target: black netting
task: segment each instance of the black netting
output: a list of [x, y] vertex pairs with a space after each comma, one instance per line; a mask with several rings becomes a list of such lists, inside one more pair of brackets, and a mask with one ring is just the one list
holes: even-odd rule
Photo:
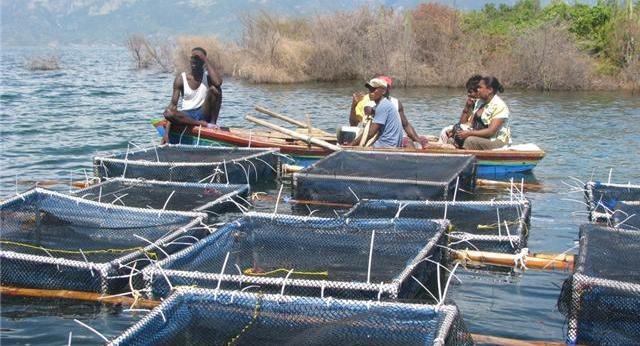
[[133, 327], [113, 341], [112, 345], [328, 345], [473, 345], [471, 337], [464, 326], [457, 308], [451, 305], [440, 306], [371, 302], [272, 295], [260, 293], [246, 293], [210, 290], [186, 289], [180, 290]]
[[640, 201], [621, 201], [616, 204], [612, 216], [612, 222], [619, 227], [629, 229], [636, 230], [640, 230]]
[[94, 175], [103, 179], [119, 177], [126, 178], [142, 178], [152, 180], [187, 182], [219, 183], [246, 184], [256, 182], [275, 179], [280, 171], [280, 162], [277, 149], [264, 149], [196, 146], [182, 145], [163, 145], [124, 153], [94, 157]]
[[[438, 283], [436, 276], [437, 264], [444, 258], [441, 246], [445, 243], [444, 233], [447, 223], [443, 221], [408, 219], [385, 220], [379, 219], [357, 220], [332, 219], [252, 213], [239, 220], [228, 224], [199, 243], [160, 262], [157, 266], [145, 268], [144, 277], [156, 297], [166, 297], [170, 290], [169, 282], [172, 286], [220, 287], [234, 289], [258, 284], [264, 292], [280, 293], [283, 287], [286, 294], [376, 299], [380, 297], [401, 298], [421, 298], [427, 294], [411, 276], [422, 282], [434, 293]], [[223, 266], [225, 276], [219, 281]], [[371, 271], [367, 271], [371, 257]], [[373, 237], [373, 252], [370, 251]]]
[[146, 210], [92, 202], [37, 188], [0, 203], [0, 240], [2, 264], [1, 279], [3, 285], [55, 289], [70, 289], [88, 291], [115, 291], [122, 282], [118, 279], [108, 280], [109, 276], [115, 276], [127, 270], [123, 265], [142, 259], [136, 266], [141, 269], [151, 259], [162, 259], [165, 253], [171, 253], [184, 248], [186, 243], [193, 243], [194, 238], [206, 236], [207, 231], [191, 227], [200, 222], [205, 214]]
[[140, 180], [115, 178], [71, 193], [75, 196], [94, 201], [141, 208], [189, 211], [205, 211], [215, 214], [219, 214], [228, 211], [240, 211], [246, 209], [249, 190], [249, 185], [186, 183]]
[[611, 214], [616, 208], [616, 204], [620, 201], [640, 201], [640, 186], [628, 184], [615, 184], [595, 182], [588, 182], [585, 186], [585, 196], [590, 214], [590, 220], [596, 222], [604, 222], [608, 221]]
[[580, 233], [580, 249], [576, 258], [574, 274], [564, 284], [558, 304], [559, 310], [568, 317], [568, 342], [573, 343], [584, 344], [627, 345], [640, 343], [640, 272], [637, 268], [640, 261], [640, 232], [602, 227], [590, 224], [581, 226]]
[[526, 200], [504, 201], [479, 201], [457, 202], [427, 201], [363, 200], [354, 206], [345, 216], [351, 218], [410, 218], [431, 219], [446, 218], [450, 220], [452, 227], [449, 233], [450, 248], [459, 249], [466, 249], [497, 252], [516, 253], [526, 246], [528, 235], [528, 228], [531, 210], [530, 203]]
[[460, 191], [457, 197], [461, 197], [463, 191], [472, 191], [475, 186], [476, 163], [474, 156], [456, 155], [433, 155], [401, 153], [342, 151], [332, 154], [300, 172], [293, 175], [293, 193], [296, 199], [305, 200], [318, 200], [354, 204], [360, 199], [399, 199], [414, 200], [437, 199], [452, 199], [457, 184]]

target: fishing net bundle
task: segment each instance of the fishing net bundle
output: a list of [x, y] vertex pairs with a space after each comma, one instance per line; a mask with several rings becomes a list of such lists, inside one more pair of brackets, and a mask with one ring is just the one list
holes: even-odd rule
[[530, 202], [525, 199], [504, 201], [458, 201], [454, 202], [440, 201], [408, 201], [386, 200], [362, 200], [343, 216], [349, 218], [388, 218], [449, 219], [451, 224], [448, 234], [450, 248], [457, 249], [464, 249], [516, 254], [526, 247], [531, 210]]
[[372, 219], [348, 220], [259, 213], [248, 213], [242, 218], [223, 226], [200, 242], [173, 255], [143, 270], [144, 285], [154, 298], [166, 298], [174, 287], [189, 286], [237, 290], [256, 285], [266, 293], [358, 299], [429, 299], [425, 288], [435, 296], [447, 278], [440, 271], [440, 264], [445, 258], [442, 246], [446, 241], [444, 234], [448, 221], [441, 220], [398, 219], [394, 220]]
[[378, 152], [341, 151], [332, 154], [301, 171], [293, 174], [293, 193], [295, 198], [301, 200], [316, 200], [355, 204], [361, 199], [442, 200], [452, 200], [457, 193], [459, 199], [463, 191], [470, 192], [474, 190], [476, 175], [476, 162], [473, 155], [450, 155]]
[[459, 311], [455, 305], [402, 304], [390, 302], [367, 302], [363, 301], [275, 295], [258, 292], [246, 292], [187, 288], [180, 289], [139, 322], [113, 341], [111, 345], [334, 345], [472, 345], [473, 341], [464, 324]]
[[202, 222], [206, 214], [153, 210], [125, 207], [89, 201], [40, 188], [35, 188], [0, 203], [0, 258], [2, 265], [0, 279], [1, 285], [47, 289], [61, 289], [110, 293], [119, 293], [128, 280], [122, 276], [140, 269], [153, 260], [161, 259], [166, 255], [179, 250], [207, 234], [207, 230], [195, 226]]
[[247, 199], [249, 192], [249, 185], [229, 184], [214, 184], [156, 181], [141, 179], [132, 179], [114, 178], [81, 190], [74, 191], [72, 195], [81, 198], [98, 202], [142, 208], [148, 208], [164, 210], [193, 211], [204, 211], [214, 215], [220, 214], [228, 211], [237, 212], [244, 211], [248, 205]]
[[637, 344], [640, 339], [640, 272], [637, 265], [640, 261], [640, 232], [636, 231], [602, 227], [592, 224], [581, 226], [579, 252], [576, 258], [574, 273], [565, 282], [558, 303], [559, 310], [568, 317], [568, 335], [567, 340], [569, 344], [618, 345], [626, 345]]
[[[629, 213], [629, 205], [625, 204], [617, 205], [622, 202], [640, 201], [640, 185], [625, 184], [605, 183], [589, 181], [585, 185], [585, 197], [589, 214], [589, 220], [593, 222], [606, 223], [614, 225], [623, 221], [634, 213]], [[631, 222], [637, 222], [639, 217], [635, 217]], [[624, 213], [616, 212], [621, 209]]]
[[278, 149], [264, 149], [196, 146], [184, 145], [163, 145], [115, 154], [94, 157], [93, 163], [95, 176], [103, 179], [119, 177], [126, 178], [141, 178], [152, 180], [188, 182], [246, 184], [276, 179], [281, 171], [279, 154]]

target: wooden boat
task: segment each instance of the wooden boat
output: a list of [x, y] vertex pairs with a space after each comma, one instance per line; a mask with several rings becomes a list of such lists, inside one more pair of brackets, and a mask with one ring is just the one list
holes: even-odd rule
[[[170, 136], [171, 143], [246, 147], [260, 147], [279, 148], [282, 153], [290, 156], [296, 160], [296, 164], [305, 166], [331, 153], [331, 150], [314, 145], [310, 145], [303, 141], [277, 132], [238, 128], [229, 128], [213, 129], [194, 127], [173, 126]], [[468, 154], [475, 155], [479, 165], [477, 174], [483, 176], [503, 176], [508, 174], [529, 172], [545, 157], [545, 152], [534, 145], [527, 145], [522, 149], [476, 150], [465, 150], [448, 148], [432, 145], [420, 150], [412, 148], [404, 148], [374, 149], [378, 151], [400, 151], [445, 154]], [[159, 133], [163, 133], [165, 121], [160, 119], [153, 119], [152, 124], [158, 129]], [[336, 144], [336, 137], [320, 134], [316, 137], [312, 132], [311, 136]], [[342, 146], [347, 150], [374, 150], [369, 148]], [[307, 134], [308, 129], [297, 129], [302, 134]]]

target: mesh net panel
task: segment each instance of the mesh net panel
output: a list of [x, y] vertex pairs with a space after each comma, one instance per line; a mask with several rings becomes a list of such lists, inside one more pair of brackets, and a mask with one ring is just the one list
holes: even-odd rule
[[585, 197], [590, 215], [590, 220], [596, 222], [607, 222], [610, 218], [611, 213], [615, 210], [616, 204], [620, 201], [640, 201], [640, 185], [622, 184], [612, 184], [596, 182], [588, 182], [585, 186]]
[[184, 183], [125, 179], [115, 178], [72, 193], [72, 195], [93, 201], [124, 205], [132, 207], [189, 211], [206, 211], [218, 214], [227, 211], [238, 211], [237, 203], [246, 207], [246, 200], [249, 190], [249, 185]]
[[260, 293], [243, 293], [224, 291], [188, 289], [180, 290], [142, 320], [114, 341], [112, 345], [325, 345], [473, 345], [472, 340], [463, 323], [456, 307], [452, 305], [439, 306], [370, 302], [272, 295]]
[[423, 201], [362, 200], [344, 216], [352, 218], [410, 218], [431, 219], [446, 218], [450, 220], [452, 227], [449, 233], [449, 246], [455, 249], [470, 249], [475, 250], [508, 253], [516, 253], [526, 246], [531, 208], [529, 201], [525, 200], [505, 201], [477, 201], [459, 202]]
[[[118, 280], [106, 280], [107, 276], [114, 276], [123, 270], [119, 264], [125, 264], [141, 258], [162, 259], [164, 253], [148, 243], [162, 240], [164, 252], [169, 253], [185, 248], [185, 244], [171, 242], [179, 237], [203, 237], [207, 232], [190, 228], [202, 220], [203, 214], [153, 211], [91, 202], [42, 189], [36, 188], [0, 204], [0, 240], [2, 264], [1, 279], [3, 285], [53, 289], [70, 289], [86, 291], [114, 291], [122, 282]], [[148, 261], [140, 261], [137, 267], [141, 269]]]
[[[445, 220], [438, 221], [413, 219], [381, 220], [354, 220], [315, 218], [254, 213], [250, 213], [241, 219], [226, 225], [199, 243], [169, 257], [143, 272], [146, 284], [151, 286], [156, 297], [166, 297], [170, 290], [167, 280], [174, 286], [192, 286], [214, 288], [219, 284], [223, 288], [236, 289], [257, 284], [266, 292], [280, 293], [283, 288], [285, 293], [309, 296], [325, 296], [375, 299], [379, 296], [392, 298], [422, 298], [426, 293], [411, 276], [423, 282], [432, 291], [437, 288], [436, 271], [444, 256], [441, 246], [445, 241], [443, 234], [447, 224]], [[373, 231], [375, 231], [370, 274], [368, 274], [369, 258]], [[221, 282], [219, 283], [227, 252], [229, 255]]]
[[612, 216], [613, 220], [612, 220], [615, 225], [619, 225], [619, 227], [629, 229], [636, 230], [640, 230], [640, 201], [622, 201], [617, 203], [614, 209]]
[[564, 283], [559, 302], [559, 310], [568, 316], [568, 339], [569, 343], [590, 344], [619, 345], [637, 344], [640, 339], [640, 272], [637, 265], [640, 261], [640, 232], [601, 227], [594, 225], [583, 225], [580, 230], [580, 247], [576, 261], [574, 274]]
[[151, 180], [190, 182], [219, 183], [246, 184], [253, 182], [276, 179], [280, 171], [280, 163], [277, 149], [264, 149], [216, 147], [181, 145], [165, 145], [101, 157], [94, 157], [94, 175], [103, 179], [116, 177], [133, 178], [143, 178]]
[[476, 163], [474, 156], [456, 155], [431, 155], [403, 153], [341, 151], [332, 154], [312, 165], [301, 172], [293, 175], [294, 198], [304, 200], [319, 200], [354, 204], [360, 199], [399, 199], [414, 200], [437, 199], [452, 199], [457, 182], [460, 191], [472, 191], [475, 186]]

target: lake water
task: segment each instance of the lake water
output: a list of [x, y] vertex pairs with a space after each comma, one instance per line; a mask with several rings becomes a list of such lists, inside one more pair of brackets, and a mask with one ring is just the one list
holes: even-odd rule
[[[149, 119], [159, 116], [169, 102], [173, 76], [152, 71], [135, 71], [126, 50], [116, 47], [74, 47], [57, 50], [63, 68], [57, 71], [28, 71], [24, 66], [28, 57], [46, 54], [47, 50], [36, 48], [3, 48], [1, 53], [0, 116], [0, 198], [5, 198], [28, 188], [24, 181], [63, 181], [84, 179], [86, 173], [91, 175], [91, 157], [100, 152], [123, 151], [129, 146], [143, 146], [159, 141]], [[528, 244], [531, 252], [557, 253], [574, 248], [579, 225], [588, 221], [582, 195], [575, 187], [590, 179], [606, 181], [611, 173], [611, 182], [640, 184], [640, 96], [622, 92], [540, 92], [507, 90], [502, 96], [512, 111], [512, 130], [515, 143], [537, 143], [548, 154], [528, 178], [543, 185], [544, 189], [526, 193], [532, 204], [532, 217]], [[569, 273], [528, 271], [514, 275], [498, 275], [480, 271], [460, 270], [461, 284], [456, 284], [449, 297], [459, 306], [469, 329], [475, 333], [524, 339], [561, 341], [565, 339], [564, 318], [557, 310], [556, 303], [560, 288]], [[73, 344], [101, 344], [101, 339], [72, 321], [79, 319], [112, 338], [144, 315], [124, 311], [120, 308], [75, 302], [2, 297], [0, 341], [3, 345], [24, 344], [38, 345], [66, 344], [71, 331]], [[224, 83], [224, 99], [219, 124], [225, 126], [250, 127], [244, 117], [258, 104], [298, 119], [310, 115], [314, 126], [333, 132], [337, 126], [346, 124], [351, 92], [362, 89], [362, 82], [285, 85], [254, 85], [227, 78]], [[465, 100], [461, 89], [413, 88], [393, 90], [393, 94], [403, 102], [408, 117], [419, 133], [437, 134], [439, 129], [456, 121]], [[508, 192], [481, 190], [479, 198], [508, 198]], [[274, 196], [278, 192], [273, 186], [266, 191]]]

